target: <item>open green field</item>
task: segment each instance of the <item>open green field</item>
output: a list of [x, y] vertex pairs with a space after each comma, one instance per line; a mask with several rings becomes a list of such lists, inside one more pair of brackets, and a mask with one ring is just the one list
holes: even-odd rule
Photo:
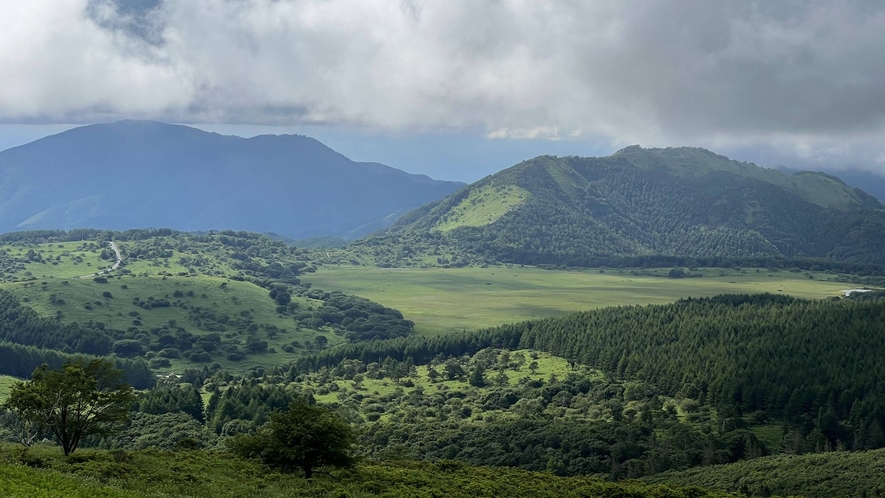
[[658, 270], [662, 276], [645, 275], [629, 270], [547, 270], [533, 267], [501, 266], [482, 268], [383, 268], [340, 266], [326, 266], [313, 273], [303, 275], [302, 280], [325, 290], [339, 290], [361, 296], [402, 311], [405, 317], [416, 322], [416, 331], [423, 334], [435, 334], [466, 329], [474, 329], [530, 319], [562, 315], [571, 312], [610, 306], [669, 303], [681, 298], [710, 296], [725, 293], [783, 293], [803, 298], [818, 299], [841, 295], [840, 290], [854, 288], [852, 284], [827, 280], [834, 276], [820, 272], [793, 273], [788, 271], [713, 269], [700, 270], [704, 277], [672, 279], [665, 277], [667, 270]]
[[4, 402], [8, 396], [8, 392], [13, 383], [21, 379], [5, 375], [0, 375], [0, 403]]
[[7, 271], [5, 277], [17, 279], [38, 278], [72, 278], [78, 276], [88, 275], [111, 266], [115, 260], [101, 258], [101, 253], [105, 246], [89, 241], [84, 242], [61, 242], [57, 243], [0, 245], [0, 251], [4, 252], [6, 257], [15, 261], [21, 265], [13, 271]]

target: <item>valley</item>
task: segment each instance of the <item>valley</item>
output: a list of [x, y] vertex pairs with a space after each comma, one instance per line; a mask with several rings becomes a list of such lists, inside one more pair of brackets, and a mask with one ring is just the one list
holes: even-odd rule
[[839, 281], [840, 276], [818, 271], [795, 271], [762, 269], [700, 268], [688, 272], [699, 276], [688, 278], [668, 278], [669, 269], [588, 269], [556, 270], [516, 265], [457, 268], [381, 268], [365, 266], [340, 266], [324, 265], [315, 272], [303, 275], [302, 280], [319, 288], [359, 295], [402, 311], [405, 317], [415, 322], [416, 332], [423, 334], [436, 334], [462, 330], [470, 330], [531, 319], [559, 316], [572, 312], [614, 306], [669, 303], [687, 297], [706, 297], [727, 293], [779, 293], [807, 299], [822, 299], [841, 296], [843, 289], [852, 288], [851, 284]]
[[885, 3], [865, 1], [713, 2], [330, 0], [40, 0], [3, 3], [0, 27], [0, 498], [885, 498]]
[[[19, 465], [50, 469], [47, 486], [86, 490], [80, 479], [97, 479], [110, 492], [142, 494], [161, 466], [192, 454], [192, 468], [206, 479], [202, 488], [167, 484], [170, 496], [191, 496], [208, 489], [221, 496], [223, 477], [204, 470], [206, 465], [256, 464], [240, 442], [259, 437], [297, 406], [317, 406], [353, 432], [351, 449], [361, 460], [355, 467], [329, 471], [335, 478], [312, 478], [310, 490], [291, 481], [267, 487], [281, 493], [341, 491], [362, 496], [383, 489], [413, 495], [412, 478], [428, 483], [453, 472], [531, 480], [554, 475], [559, 497], [600, 485], [591, 492], [653, 496], [657, 488], [624, 482], [628, 479], [707, 486], [706, 494], [843, 491], [838, 453], [860, 455], [849, 464], [860, 470], [876, 466], [885, 443], [885, 395], [881, 392], [885, 272], [875, 246], [880, 204], [830, 178], [770, 172], [693, 149], [676, 151], [693, 166], [665, 161], [670, 177], [647, 176], [648, 162], [675, 152], [628, 148], [613, 164], [539, 157], [404, 215], [391, 228], [345, 245], [316, 239], [304, 247], [278, 235], [229, 230], [186, 232], [169, 229], [39, 231], [0, 233], [0, 356], [0, 394], [44, 363], [51, 367], [104, 357], [138, 390], [125, 422], [111, 433], [89, 438], [76, 456], [58, 460], [44, 443], [17, 453], [0, 441], [0, 471], [19, 489], [31, 489]], [[723, 188], [721, 173], [768, 193], [749, 204], [722, 207], [719, 221], [703, 220], [704, 199], [679, 204], [661, 193], [683, 179]], [[865, 219], [846, 228], [845, 241], [820, 236], [819, 228], [789, 234], [790, 221], [776, 212], [784, 198], [833, 225]], [[783, 476], [810, 456], [821, 456], [820, 471], [802, 480], [733, 480], [734, 473], [763, 466], [769, 476]], [[15, 441], [20, 429], [14, 410], [0, 411], [0, 440]], [[365, 472], [390, 472], [395, 481], [366, 490]], [[247, 481], [233, 487], [256, 496], [263, 485]], [[859, 483], [872, 493], [885, 483], [872, 477]], [[261, 480], [280, 470], [268, 464], [255, 471]], [[677, 225], [646, 230], [642, 226], [665, 222]], [[845, 297], [846, 288], [870, 291]]]

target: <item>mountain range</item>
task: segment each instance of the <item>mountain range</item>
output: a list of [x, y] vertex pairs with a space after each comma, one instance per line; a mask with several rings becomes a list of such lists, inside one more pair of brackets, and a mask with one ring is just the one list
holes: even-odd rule
[[148, 121], [125, 121], [81, 127], [0, 152], [0, 232], [38, 229], [167, 227], [182, 230], [202, 230], [220, 228], [276, 233], [291, 238], [332, 236], [346, 238], [357, 238], [384, 227], [409, 210], [442, 197], [462, 187], [463, 183], [434, 180], [426, 176], [410, 174], [381, 164], [354, 162], [312, 138], [294, 135], [264, 135], [248, 139], [205, 132], [194, 128]]
[[630, 257], [745, 258], [821, 258], [869, 264], [885, 264], [885, 211], [879, 200], [860, 189], [851, 187], [832, 175], [809, 172], [790, 174], [730, 159], [701, 148], [646, 149], [633, 145], [606, 157], [591, 158], [542, 156], [524, 162], [483, 179], [447, 197], [417, 209], [401, 218], [373, 243], [387, 239], [431, 240], [486, 259], [516, 263], [591, 266], [605, 263], [605, 258]]

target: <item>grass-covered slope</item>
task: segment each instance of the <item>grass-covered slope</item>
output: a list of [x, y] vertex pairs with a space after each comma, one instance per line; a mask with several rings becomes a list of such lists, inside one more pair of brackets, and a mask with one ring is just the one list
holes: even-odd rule
[[[68, 354], [111, 355], [144, 363], [161, 372], [208, 366], [241, 370], [258, 365], [267, 367], [292, 361], [301, 352], [336, 346], [345, 342], [408, 335], [414, 326], [397, 311], [358, 297], [337, 292], [326, 292], [300, 284], [298, 275], [313, 270], [302, 251], [265, 235], [229, 231], [203, 234], [186, 234], [163, 229], [107, 233], [95, 230], [27, 232], [0, 235], [0, 346], [30, 359], [0, 364], [0, 373], [24, 376], [43, 360], [55, 364]], [[108, 246], [113, 239], [122, 256], [122, 267], [93, 277], [93, 273], [110, 266], [117, 258]], [[21, 346], [40, 349], [25, 354]]]
[[148, 451], [131, 453], [82, 450], [65, 460], [55, 448], [34, 448], [23, 455], [20, 449], [4, 446], [0, 455], [0, 494], [8, 498], [91, 497], [125, 498], [140, 497], [327, 497], [401, 497], [405, 496], [469, 498], [489, 497], [612, 498], [616, 497], [695, 498], [730, 496], [726, 493], [697, 488], [665, 485], [650, 485], [638, 482], [612, 483], [593, 478], [563, 478], [545, 474], [498, 468], [473, 467], [453, 462], [433, 464], [405, 462], [366, 462], [353, 470], [308, 480], [295, 476], [271, 472], [253, 462], [236, 459], [225, 453], [201, 451], [175, 452]]
[[[561, 264], [583, 266], [617, 263], [618, 258], [694, 258], [702, 263], [710, 258], [731, 259], [823, 258], [881, 264], [885, 263], [881, 248], [885, 231], [885, 214], [878, 200], [827, 175], [803, 172], [792, 175], [731, 160], [700, 148], [650, 149], [630, 147], [608, 157], [592, 158], [541, 156], [484, 179], [445, 198], [418, 209], [401, 218], [386, 234], [360, 243], [364, 248], [408, 246], [441, 255], [465, 253], [475, 258], [534, 264]], [[409, 253], [396, 255], [399, 260], [410, 258]]]
[[645, 482], [693, 486], [736, 492], [750, 496], [762, 496], [863, 497], [882, 496], [885, 492], [885, 449], [856, 452], [833, 452], [809, 455], [779, 455], [730, 464], [699, 468], [678, 472], [667, 472], [644, 478]]

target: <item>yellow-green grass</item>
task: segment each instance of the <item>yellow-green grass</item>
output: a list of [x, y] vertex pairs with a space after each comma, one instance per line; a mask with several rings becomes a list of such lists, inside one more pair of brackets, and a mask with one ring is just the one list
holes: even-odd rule
[[19, 381], [20, 379], [13, 377], [5, 375], [0, 375], [0, 403], [4, 402], [8, 396], [9, 390], [13, 383]]
[[675, 279], [655, 276], [633, 275], [630, 270], [584, 270], [548, 270], [531, 267], [508, 266], [459, 268], [400, 269], [341, 266], [326, 266], [313, 273], [304, 275], [302, 280], [325, 290], [339, 290], [364, 297], [401, 311], [407, 319], [414, 320], [418, 333], [435, 334], [466, 329], [473, 329], [609, 306], [669, 303], [681, 298], [710, 296], [725, 293], [781, 293], [803, 298], [818, 299], [840, 295], [840, 290], [854, 287], [850, 284], [824, 280], [832, 276], [820, 272], [804, 273], [709, 269], [703, 271], [704, 277]]
[[[303, 343], [314, 340], [319, 333], [325, 335], [330, 345], [341, 343], [344, 339], [326, 330], [320, 331], [298, 327], [292, 318], [276, 313], [276, 304], [268, 295], [268, 291], [251, 283], [207, 276], [171, 277], [127, 275], [109, 278], [107, 283], [99, 283], [89, 279], [50, 279], [38, 281], [0, 284], [0, 288], [10, 291], [22, 302], [44, 316], [56, 316], [60, 311], [63, 322], [103, 322], [108, 329], [126, 330], [134, 326], [144, 331], [170, 325], [170, 321], [196, 335], [211, 333], [196, 325], [189, 317], [189, 311], [195, 307], [217, 314], [235, 318], [248, 311], [256, 325], [273, 325], [282, 330], [275, 338], [261, 337], [277, 352], [250, 357], [240, 362], [228, 362], [222, 353], [212, 357], [226, 368], [240, 369], [257, 364], [268, 366], [283, 364], [292, 360], [294, 356], [281, 350], [284, 346], [294, 341]], [[146, 308], [134, 304], [135, 297], [145, 302], [164, 300], [185, 304], [189, 309], [178, 306]], [[179, 370], [183, 367], [193, 367], [193, 363], [171, 358], [172, 369]], [[224, 337], [228, 334], [236, 334], [241, 340], [247, 334], [228, 325], [227, 330], [218, 332]], [[293, 301], [304, 307], [316, 306], [317, 302], [295, 296]], [[112, 297], [103, 296], [108, 291]], [[184, 295], [175, 296], [176, 291]]]
[[[123, 261], [125, 269], [134, 275], [148, 276], [168, 274], [177, 275], [180, 273], [188, 273], [190, 268], [180, 263], [183, 258], [192, 258], [194, 254], [186, 252], [176, 251], [172, 251], [172, 256], [165, 258], [160, 258], [152, 260], [129, 260], [124, 257]], [[198, 273], [216, 275], [227, 275], [238, 274], [227, 263], [220, 261], [208, 252], [202, 252], [198, 255], [209, 262], [206, 266], [196, 269]], [[122, 247], [126, 244], [117, 244]]]
[[784, 428], [783, 424], [773, 423], [758, 425], [752, 425], [751, 421], [748, 421], [750, 430], [755, 434], [758, 439], [765, 443], [768, 448], [775, 449], [779, 448], [782, 444], [784, 433]]
[[114, 260], [104, 260], [100, 258], [100, 252], [104, 247], [94, 242], [61, 242], [57, 243], [24, 245], [2, 245], [0, 249], [8, 251], [9, 256], [19, 259], [25, 259], [28, 251], [32, 249], [42, 255], [44, 262], [25, 262], [25, 269], [17, 272], [14, 276], [19, 279], [26, 278], [70, 278], [94, 273], [113, 264]]
[[450, 210], [433, 229], [446, 232], [458, 227], [469, 226], [483, 226], [494, 222], [513, 208], [524, 202], [530, 196], [527, 191], [511, 184], [505, 187], [497, 187], [489, 185], [481, 188], [472, 190], [467, 198], [463, 199], [459, 204]]
[[[45, 262], [33, 261], [25, 262], [25, 268], [10, 275], [17, 280], [58, 278], [62, 279], [79, 277], [89, 275], [111, 267], [114, 263], [114, 259], [104, 260], [99, 257], [105, 245], [94, 242], [59, 242], [55, 243], [20, 245], [0, 245], [0, 250], [8, 251], [9, 256], [19, 260], [25, 260], [29, 250], [33, 250], [41, 255]], [[180, 263], [181, 258], [193, 257], [193, 254], [174, 250], [170, 257], [151, 260], [134, 260], [123, 257], [123, 269], [132, 274], [145, 276], [154, 275], [187, 273], [190, 268]], [[209, 262], [204, 266], [196, 270], [200, 273], [219, 275], [237, 274], [227, 263], [219, 261], [209, 252], [202, 252], [199, 257]], [[125, 253], [127, 242], [117, 242], [117, 246]]]

